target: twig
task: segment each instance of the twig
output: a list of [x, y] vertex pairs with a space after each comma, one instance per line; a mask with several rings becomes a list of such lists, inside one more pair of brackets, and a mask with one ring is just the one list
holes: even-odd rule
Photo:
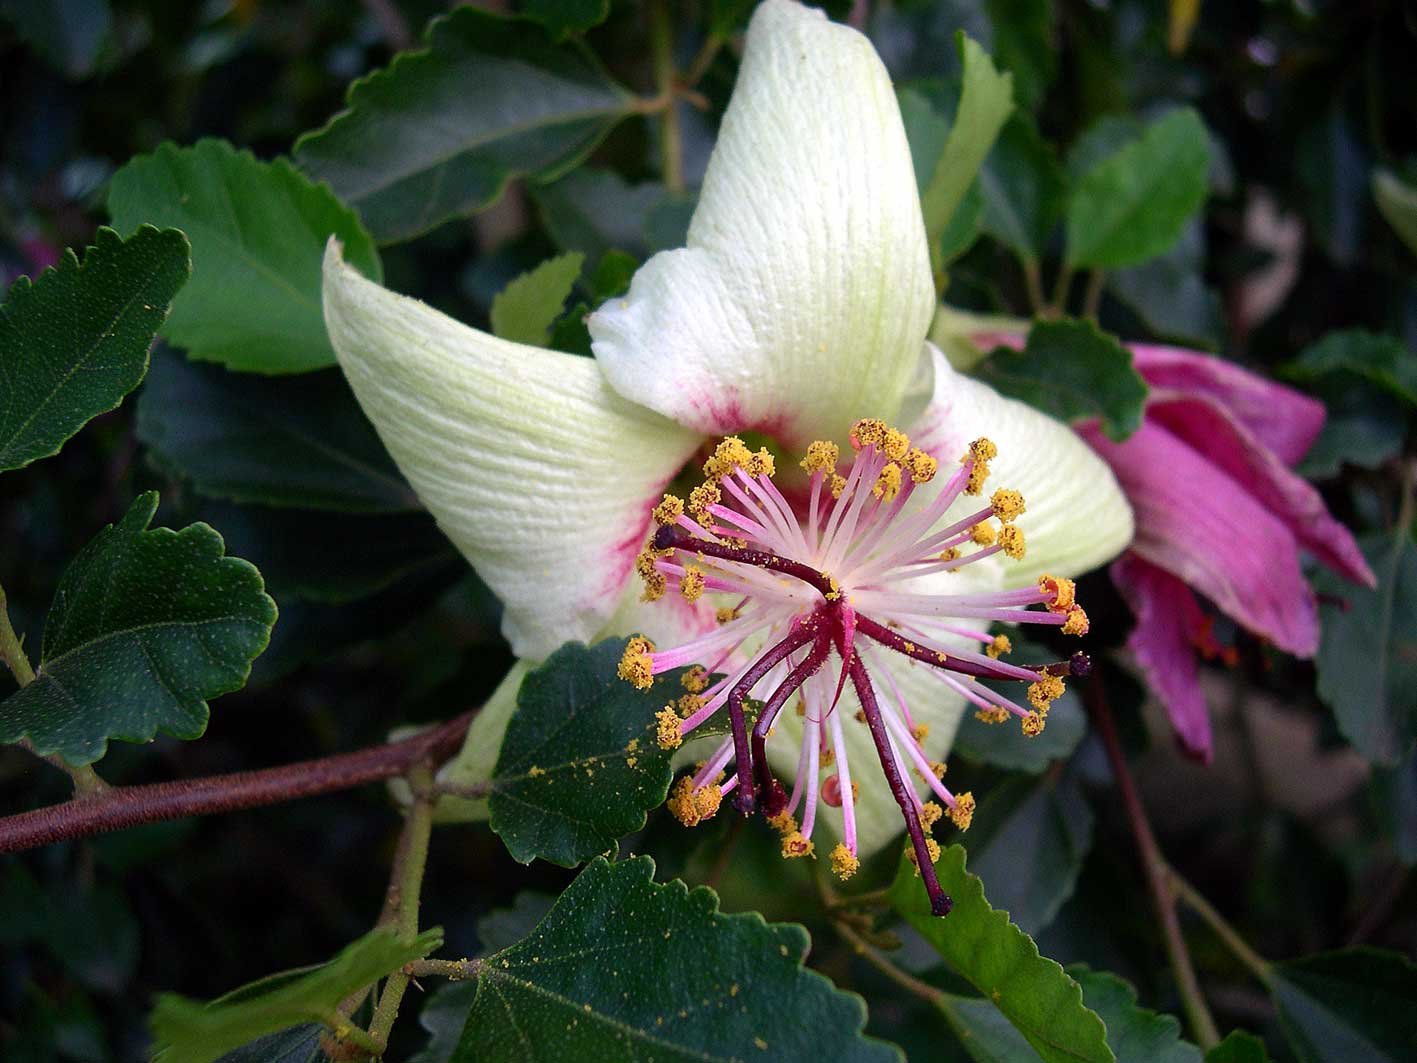
[[1235, 929], [1200, 892], [1169, 865], [1165, 865], [1164, 869], [1174, 895], [1183, 901], [1201, 917], [1239, 961], [1262, 983], [1269, 985], [1272, 980], [1271, 965], [1249, 946]]
[[1059, 317], [1066, 312], [1067, 299], [1070, 292], [1074, 272], [1071, 266], [1064, 265], [1060, 269], [1056, 279], [1052, 300], [1052, 304], [1048, 307], [1044, 316], [1051, 318]]
[[1128, 766], [1106, 698], [1100, 669], [1095, 669], [1086, 687], [1086, 698], [1092, 719], [1105, 748], [1142, 861], [1153, 905], [1160, 923], [1168, 956], [1186, 1014], [1196, 1040], [1204, 1052], [1220, 1042], [1218, 1030], [1206, 1004], [1181, 930], [1168, 868], [1152, 830]]
[[309, 760], [276, 768], [140, 786], [107, 788], [103, 793], [0, 819], [0, 853], [14, 852], [65, 840], [190, 816], [221, 813], [274, 804], [347, 789], [405, 774], [422, 761], [442, 762], [457, 750], [476, 709], [430, 730], [404, 740], [351, 753]]
[[481, 964], [480, 960], [466, 959], [446, 960], [428, 959], [416, 961], [407, 964], [402, 968], [403, 972], [413, 978], [436, 976], [455, 981], [468, 980], [477, 977]]
[[1043, 290], [1041, 273], [1038, 261], [1032, 258], [1022, 258], [1021, 262], [1030, 309], [1036, 315], [1042, 315], [1047, 309], [1046, 299]]
[[682, 193], [685, 188], [683, 169], [682, 142], [678, 111], [675, 101], [677, 74], [673, 53], [673, 24], [667, 0], [653, 0], [649, 7], [650, 39], [655, 77], [660, 96], [669, 102], [660, 114], [660, 142], [663, 180], [667, 189], [673, 193]]
[[878, 950], [868, 943], [860, 933], [843, 920], [833, 917], [832, 926], [852, 947], [854, 952], [903, 989], [937, 1007], [941, 1006], [945, 999], [944, 992], [911, 975], [894, 964]]
[[1082, 312], [1085, 318], [1096, 320], [1099, 314], [1105, 276], [1105, 271], [1094, 267], [1087, 275]]
[[726, 41], [726, 37], [711, 32], [705, 39], [700, 49], [685, 72], [678, 80], [678, 87], [682, 90], [692, 89], [704, 76]]

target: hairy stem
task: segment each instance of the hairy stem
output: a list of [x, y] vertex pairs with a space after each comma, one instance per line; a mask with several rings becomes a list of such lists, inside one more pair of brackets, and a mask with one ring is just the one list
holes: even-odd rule
[[1103, 743], [1142, 862], [1153, 906], [1161, 926], [1165, 946], [1185, 1012], [1195, 1038], [1204, 1052], [1220, 1042], [1218, 1030], [1204, 998], [1180, 927], [1169, 870], [1156, 840], [1125, 757], [1099, 674], [1088, 684], [1086, 696], [1091, 717]]
[[656, 83], [660, 96], [667, 100], [667, 105], [660, 114], [660, 139], [662, 174], [665, 185], [673, 193], [682, 193], [685, 189], [682, 142], [678, 110], [675, 98], [677, 74], [673, 53], [673, 26], [671, 13], [667, 0], [653, 0], [649, 7], [650, 40]]
[[352, 788], [406, 774], [413, 765], [426, 761], [439, 762], [456, 752], [474, 713], [468, 712], [436, 728], [404, 740], [355, 752], [300, 762], [276, 768], [140, 786], [110, 787], [96, 795], [0, 819], [0, 853], [14, 852], [71, 839], [163, 821], [269, 805]]

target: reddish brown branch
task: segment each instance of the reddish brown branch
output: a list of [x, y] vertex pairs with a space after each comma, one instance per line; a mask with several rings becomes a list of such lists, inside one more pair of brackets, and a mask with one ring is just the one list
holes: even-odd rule
[[351, 788], [405, 774], [418, 763], [441, 763], [457, 750], [476, 710], [408, 739], [355, 752], [299, 762], [282, 767], [147, 785], [110, 788], [98, 794], [0, 819], [0, 853], [7, 853], [150, 823], [269, 805]]

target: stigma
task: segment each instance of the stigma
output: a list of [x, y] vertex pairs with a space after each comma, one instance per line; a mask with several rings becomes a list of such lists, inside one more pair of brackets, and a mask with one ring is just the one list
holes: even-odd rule
[[[940, 849], [930, 832], [943, 821], [965, 831], [973, 817], [974, 797], [944, 786], [945, 765], [929, 761], [921, 745], [926, 735], [887, 664], [893, 654], [909, 658], [970, 704], [985, 723], [1017, 722], [1024, 737], [1040, 735], [1067, 676], [1086, 673], [1087, 657], [1029, 667], [1009, 662], [1010, 639], [987, 631], [992, 623], [1050, 625], [1069, 635], [1086, 634], [1088, 623], [1070, 580], [1047, 575], [1025, 588], [994, 592], [936, 593], [938, 583], [920, 578], [959, 571], [993, 556], [1021, 559], [1027, 547], [1019, 521], [1028, 511], [1022, 494], [1005, 487], [983, 496], [997, 448], [989, 439], [974, 440], [947, 477], [936, 458], [912, 446], [908, 435], [882, 421], [867, 418], [851, 426], [849, 461], [831, 441], [812, 442], [799, 466], [807, 477], [791, 502], [774, 481], [777, 460], [765, 449], [754, 452], [738, 437], [725, 438], [703, 465], [704, 481], [683, 499], [668, 494], [654, 509], [655, 531], [636, 563], [648, 601], [676, 592], [689, 601], [716, 595], [718, 627], [682, 645], [660, 649], [643, 636], [629, 640], [618, 674], [642, 690], [652, 688], [658, 675], [681, 668], [684, 688], [659, 711], [655, 726], [660, 747], [674, 749], [715, 714], [727, 713], [730, 733], [710, 756], [675, 784], [668, 807], [688, 827], [710, 818], [728, 795], [740, 814], [760, 813], [781, 834], [784, 858], [812, 857], [821, 805], [840, 817], [839, 843], [830, 853], [831, 868], [845, 880], [859, 868], [855, 809], [859, 790], [844, 738], [846, 728], [865, 724], [882, 774], [900, 809], [910, 841], [908, 852], [924, 882], [936, 916], [952, 907], [933, 870]], [[792, 790], [784, 788], [769, 765], [766, 746], [780, 712], [795, 697], [804, 728]], [[948, 524], [943, 519], [961, 498], [980, 501]], [[1022, 698], [1009, 698], [984, 681], [1020, 684]], [[859, 710], [843, 712], [840, 702], [849, 689]]]

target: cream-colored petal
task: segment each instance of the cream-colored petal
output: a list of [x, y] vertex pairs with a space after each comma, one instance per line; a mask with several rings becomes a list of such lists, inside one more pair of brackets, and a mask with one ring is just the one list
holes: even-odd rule
[[706, 434], [758, 429], [797, 449], [816, 437], [841, 438], [857, 417], [896, 418], [933, 312], [934, 294], [913, 167], [890, 79], [867, 38], [789, 0], [766, 0], [753, 15], [739, 77], [708, 168], [685, 248], [656, 255], [637, 273], [627, 296], [602, 306], [589, 320], [595, 353], [619, 393]]
[[461, 324], [418, 301], [387, 291], [343, 263], [338, 245], [331, 240], [325, 262], [324, 307], [328, 331], [346, 377], [397, 464], [445, 532], [505, 604], [504, 631], [518, 656], [540, 659], [567, 640], [586, 639], [601, 629], [618, 604], [648, 530], [650, 507], [699, 442], [695, 434], [623, 398], [607, 385], [595, 361], [504, 341]]
[[[1116, 558], [1132, 539], [1134, 529], [1131, 509], [1109, 466], [1066, 425], [1019, 401], [1002, 396], [987, 385], [954, 370], [940, 351], [927, 343], [935, 362], [935, 396], [910, 432], [916, 444], [939, 457], [942, 463], [957, 461], [972, 440], [985, 435], [999, 447], [983, 497], [1002, 487], [1021, 491], [1028, 508], [1016, 523], [1026, 536], [1026, 556], [1020, 561], [1001, 560], [997, 554], [1000, 587], [1022, 586], [1045, 573], [1074, 577]], [[947, 521], [963, 515], [982, 500], [964, 496], [945, 517]]]

